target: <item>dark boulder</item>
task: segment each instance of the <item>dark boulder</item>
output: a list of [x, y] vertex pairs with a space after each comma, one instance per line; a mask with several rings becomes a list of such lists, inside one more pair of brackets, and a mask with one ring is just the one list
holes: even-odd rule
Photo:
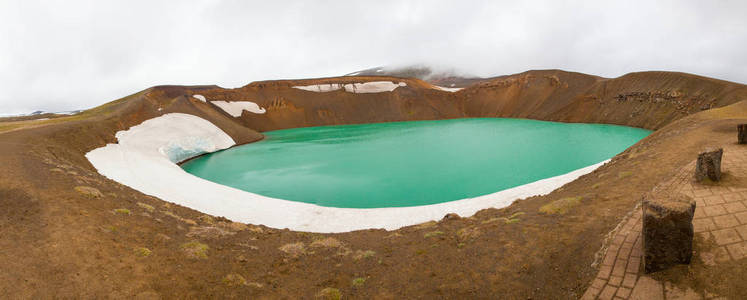
[[738, 144], [747, 144], [747, 124], [739, 124], [738, 127]]
[[453, 220], [457, 220], [462, 218], [458, 215], [459, 214], [454, 213], [448, 213], [443, 217], [442, 221]]
[[723, 149], [720, 148], [716, 150], [708, 150], [699, 154], [697, 160], [695, 174], [695, 178], [697, 181], [701, 181], [707, 178], [713, 181], [719, 181], [721, 178], [721, 161], [723, 153]]
[[692, 199], [683, 195], [675, 195], [677, 196], [649, 197], [643, 201], [642, 231], [644, 259], [644, 268], [646, 273], [656, 272], [678, 264], [689, 264], [692, 258], [693, 240], [694, 231], [692, 221], [696, 205]]

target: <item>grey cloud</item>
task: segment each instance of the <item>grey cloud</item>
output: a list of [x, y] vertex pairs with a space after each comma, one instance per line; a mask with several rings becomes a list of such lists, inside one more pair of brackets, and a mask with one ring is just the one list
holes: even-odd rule
[[743, 17], [747, 4], [742, 1], [368, 1], [229, 1], [206, 0], [186, 1], [34, 1], [10, 0], [0, 3], [0, 114], [26, 112], [34, 110], [65, 110], [91, 107], [158, 84], [216, 84], [226, 87], [237, 87], [255, 80], [333, 76], [381, 65], [425, 64], [480, 76], [501, 75], [542, 68], [557, 68], [610, 77], [641, 70], [667, 70], [688, 72], [739, 82], [747, 82], [747, 20]]

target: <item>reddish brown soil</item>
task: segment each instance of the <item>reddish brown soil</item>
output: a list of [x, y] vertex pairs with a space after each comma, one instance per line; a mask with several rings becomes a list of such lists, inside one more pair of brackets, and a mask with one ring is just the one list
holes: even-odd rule
[[[13, 298], [312, 298], [326, 288], [337, 288], [345, 298], [579, 298], [597, 272], [591, 266], [607, 235], [642, 195], [688, 162], [705, 146], [735, 143], [736, 125], [747, 121], [747, 86], [682, 73], [654, 72], [635, 73], [613, 79], [552, 70], [498, 77], [452, 94], [427, 88], [429, 84], [419, 80], [381, 77], [355, 77], [256, 82], [232, 91], [212, 86], [164, 86], [152, 88], [77, 115], [5, 128], [0, 121], [0, 268], [0, 294]], [[338, 234], [314, 234], [239, 224], [150, 197], [100, 176], [86, 160], [84, 153], [115, 141], [114, 133], [167, 112], [191, 113], [211, 121], [242, 144], [262, 139], [261, 131], [303, 126], [471, 117], [515, 117], [577, 122], [597, 122], [629, 125], [658, 130], [601, 168], [545, 196], [521, 200], [504, 209], [484, 209], [474, 217], [423, 224], [394, 231], [370, 230]], [[370, 80], [405, 81], [408, 85], [390, 93], [358, 94], [342, 92], [316, 93], [290, 88], [298, 84], [357, 82]], [[211, 100], [248, 100], [268, 109], [265, 115], [247, 113], [236, 119], [212, 105], [188, 96], [201, 93]], [[548, 215], [539, 212], [540, 206], [565, 197], [581, 197], [580, 203], [563, 214]], [[728, 295], [745, 297], [740, 280], [723, 280]]]

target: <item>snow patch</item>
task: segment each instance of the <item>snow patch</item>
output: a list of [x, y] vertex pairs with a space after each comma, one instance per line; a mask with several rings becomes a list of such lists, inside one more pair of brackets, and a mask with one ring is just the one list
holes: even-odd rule
[[207, 102], [207, 100], [204, 95], [195, 94], [197, 95], [193, 95], [193, 97], [203, 102]]
[[234, 101], [230, 102], [226, 101], [210, 101], [214, 104], [222, 109], [229, 114], [234, 117], [240, 117], [243, 111], [245, 110], [252, 113], [259, 114], [264, 114], [266, 111], [266, 109], [262, 108], [254, 102], [246, 101]]
[[463, 89], [464, 88], [452, 88], [437, 86], [434, 85], [435, 88], [443, 91], [452, 92], [456, 92]]
[[562, 175], [541, 180], [510, 189], [483, 196], [424, 206], [364, 209], [323, 207], [311, 204], [267, 197], [243, 191], [199, 178], [186, 172], [175, 163], [206, 152], [211, 152], [227, 148], [236, 144], [227, 134], [208, 121], [192, 115], [171, 113], [144, 122], [127, 130], [116, 133], [119, 144], [109, 144], [91, 151], [85, 155], [99, 173], [111, 179], [147, 194], [217, 216], [224, 216], [234, 221], [265, 225], [270, 227], [312, 232], [342, 232], [373, 228], [382, 228], [391, 230], [432, 220], [439, 220], [447, 213], [456, 213], [464, 217], [472, 216], [479, 210], [492, 207], [499, 208], [508, 206], [516, 199], [545, 194], [594, 170], [609, 160]]
[[404, 82], [395, 83], [390, 81], [373, 81], [371, 82], [344, 84], [323, 84], [300, 86], [293, 86], [293, 88], [314, 92], [328, 92], [343, 89], [347, 92], [356, 93], [371, 93], [390, 92], [398, 87], [402, 87], [408, 85]]

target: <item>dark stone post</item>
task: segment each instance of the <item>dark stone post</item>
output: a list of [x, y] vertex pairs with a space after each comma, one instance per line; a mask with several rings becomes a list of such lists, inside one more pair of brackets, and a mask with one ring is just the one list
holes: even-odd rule
[[740, 124], [736, 127], [738, 127], [738, 144], [747, 144], [747, 124]]
[[692, 247], [694, 231], [692, 221], [696, 205], [692, 199], [682, 194], [668, 199], [643, 199], [642, 228], [644, 269], [646, 273], [656, 272], [678, 264], [689, 264], [692, 257]]
[[721, 177], [721, 161], [724, 149], [720, 148], [716, 150], [708, 150], [699, 154], [697, 160], [695, 174], [695, 178], [697, 181], [701, 181], [707, 178], [713, 181], [719, 181]]

